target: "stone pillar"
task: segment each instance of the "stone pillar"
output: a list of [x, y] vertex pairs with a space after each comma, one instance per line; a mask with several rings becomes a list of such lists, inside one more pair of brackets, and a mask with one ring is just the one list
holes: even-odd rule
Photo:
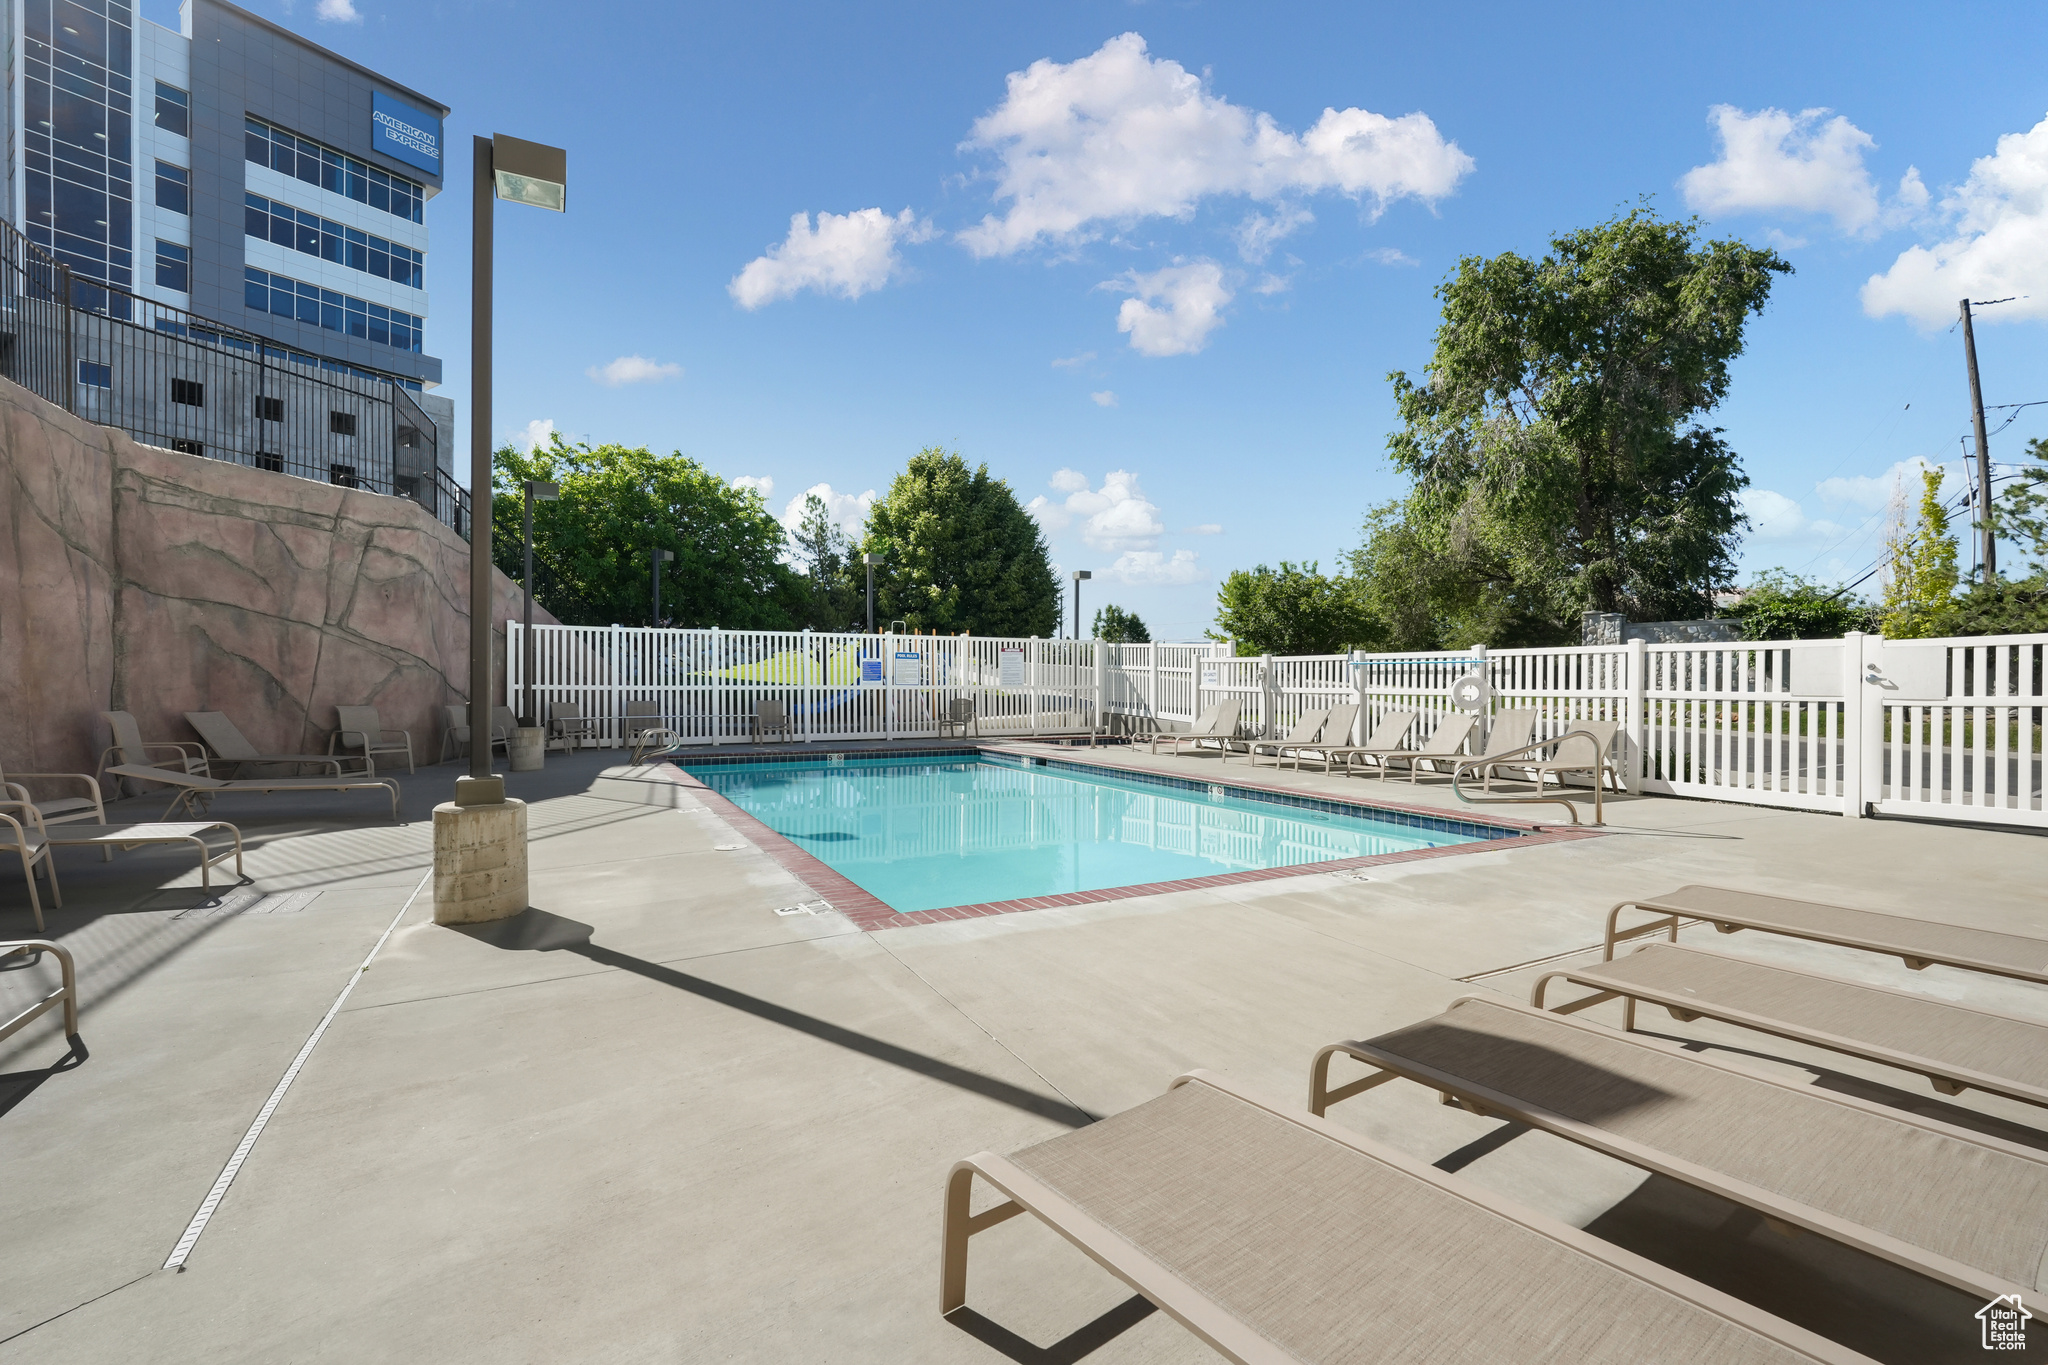
[[[526, 910], [529, 902], [527, 815], [525, 802], [502, 797], [502, 778], [459, 781], [456, 801], [438, 805], [434, 812], [434, 922], [446, 925], [486, 922], [508, 918]], [[489, 788], [495, 788], [498, 801], [466, 802], [464, 796], [492, 794]], [[482, 790], [470, 792], [463, 789], [471, 785]]]

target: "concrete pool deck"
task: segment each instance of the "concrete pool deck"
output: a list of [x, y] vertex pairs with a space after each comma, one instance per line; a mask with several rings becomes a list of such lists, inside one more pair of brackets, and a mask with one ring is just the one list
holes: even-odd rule
[[[1299, 1103], [1316, 1047], [1412, 1022], [1475, 990], [1524, 1000], [1541, 962], [1590, 952], [1613, 901], [1694, 881], [1722, 882], [2048, 937], [2048, 840], [2033, 835], [1653, 798], [1613, 800], [1604, 837], [866, 932], [836, 913], [778, 915], [817, 896], [682, 785], [591, 750], [508, 780], [530, 807], [533, 911], [496, 929], [456, 931], [431, 924], [428, 811], [453, 785], [453, 764], [402, 777], [406, 826], [342, 798], [299, 796], [216, 808], [245, 829], [252, 885], [208, 905], [189, 861], [166, 852], [60, 856], [66, 903], [49, 927], [79, 958], [86, 1060], [72, 1060], [47, 1020], [0, 1044], [0, 1180], [8, 1234], [0, 1255], [0, 1361], [732, 1360], [921, 1362], [1210, 1360], [1213, 1354], [1029, 1218], [978, 1237], [964, 1320], [936, 1315], [940, 1184], [951, 1161], [980, 1149], [1007, 1151], [1157, 1095], [1178, 1072], [1202, 1066]], [[1331, 1110], [1334, 1119], [1642, 1251], [1684, 1239], [1689, 1217], [1636, 1171], [1554, 1140], [1446, 1108], [1419, 1087], [1395, 1084]], [[1981, 1121], [2046, 1146], [2040, 1111], [1972, 1092], [1944, 1101], [1900, 1073], [1660, 1013], [1645, 1028], [1750, 1055], [1760, 1066]], [[1784, 940], [1685, 931], [1721, 948], [2048, 1019], [2048, 990]], [[388, 926], [397, 924], [278, 1107], [181, 1273], [159, 1269], [273, 1087]], [[1790, 1296], [1844, 1331], [1897, 1290], [1875, 1274], [1819, 1303], [1797, 1257], [1723, 1228], [1724, 1274], [1790, 1255], [1752, 1294]], [[1287, 773], [1302, 791], [1453, 809], [1443, 786]], [[1193, 775], [1248, 774], [1244, 762], [1123, 752], [1118, 759]], [[26, 895], [15, 872], [0, 873], [0, 936], [30, 934]], [[40, 967], [0, 973], [0, 1010], [42, 981]], [[166, 797], [110, 807], [153, 817]]]

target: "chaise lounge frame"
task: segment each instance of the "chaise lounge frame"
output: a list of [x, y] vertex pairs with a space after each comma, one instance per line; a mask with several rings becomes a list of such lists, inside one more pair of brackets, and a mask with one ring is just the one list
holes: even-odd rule
[[325, 778], [305, 777], [225, 780], [149, 767], [121, 765], [107, 770], [112, 774], [160, 783], [179, 789], [162, 818], [167, 821], [182, 807], [198, 811], [217, 795], [290, 791], [315, 791], [346, 792], [373, 789], [383, 790], [389, 795], [394, 823], [400, 820], [399, 789], [395, 779], [362, 775]]

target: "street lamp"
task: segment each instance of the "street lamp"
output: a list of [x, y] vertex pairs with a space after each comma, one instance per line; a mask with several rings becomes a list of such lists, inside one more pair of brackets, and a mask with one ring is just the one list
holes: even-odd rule
[[883, 561], [883, 556], [879, 553], [870, 552], [863, 555], [863, 561], [866, 567], [866, 585], [867, 631], [871, 635], [875, 633], [875, 596], [874, 577], [875, 567]]
[[560, 489], [557, 483], [528, 479], [524, 483], [523, 533], [524, 606], [523, 639], [524, 717], [522, 724], [529, 727], [538, 725], [534, 678], [536, 659], [533, 618], [534, 595], [533, 590], [534, 575], [532, 542], [533, 536], [533, 504], [535, 500], [550, 501], [559, 499]]
[[652, 625], [658, 629], [662, 624], [661, 611], [661, 574], [662, 566], [675, 560], [674, 552], [664, 549], [656, 549], [651, 552], [653, 593], [653, 604]]
[[501, 805], [505, 800], [503, 778], [492, 775], [488, 724], [492, 655], [491, 641], [492, 417], [492, 377], [494, 197], [562, 212], [565, 203], [566, 151], [501, 135], [473, 140], [472, 356], [470, 624], [469, 717], [471, 723], [470, 774], [457, 780], [455, 802], [458, 806]]
[[1074, 570], [1072, 574], [1073, 584], [1073, 621], [1074, 637], [1077, 641], [1082, 638], [1081, 631], [1080, 582], [1092, 579], [1092, 572], [1087, 570]]

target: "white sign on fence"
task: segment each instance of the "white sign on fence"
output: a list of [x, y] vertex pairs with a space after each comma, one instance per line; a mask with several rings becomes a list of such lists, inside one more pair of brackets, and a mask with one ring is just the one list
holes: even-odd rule
[[913, 651], [897, 651], [894, 655], [890, 682], [896, 686], [916, 687], [922, 685], [922, 655]]
[[1026, 655], [1024, 650], [1015, 648], [1005, 648], [999, 651], [999, 685], [1003, 690], [1020, 691], [1026, 687]]

